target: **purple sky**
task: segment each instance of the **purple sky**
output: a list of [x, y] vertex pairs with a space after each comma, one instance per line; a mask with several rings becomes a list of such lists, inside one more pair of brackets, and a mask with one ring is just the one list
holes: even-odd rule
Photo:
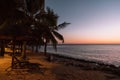
[[59, 16], [59, 23], [61, 23], [65, 21], [68, 22], [72, 23], [64, 29], [59, 31], [60, 33], [64, 35], [65, 41], [65, 43], [120, 43], [120, 0], [46, 0], [46, 6], [48, 6], [54, 10]]

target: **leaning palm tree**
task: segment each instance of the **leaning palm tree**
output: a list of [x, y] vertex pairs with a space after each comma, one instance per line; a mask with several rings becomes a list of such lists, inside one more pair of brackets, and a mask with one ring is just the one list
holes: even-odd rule
[[52, 9], [48, 8], [47, 9], [46, 13], [45, 10], [43, 14], [39, 14], [35, 17], [40, 21], [38, 23], [41, 25], [38, 27], [41, 27], [43, 32], [42, 33], [43, 40], [44, 42], [44, 47], [45, 45], [44, 50], [45, 55], [47, 51], [47, 44], [51, 42], [53, 44], [53, 48], [56, 50], [57, 50], [57, 46], [56, 48], [58, 42], [57, 39], [62, 40], [60, 41], [64, 42], [64, 39], [62, 35], [57, 32], [58, 30], [64, 28], [69, 24], [71, 23], [67, 23], [65, 22], [59, 25], [57, 25], [58, 17], [58, 15], [54, 13], [54, 11]]

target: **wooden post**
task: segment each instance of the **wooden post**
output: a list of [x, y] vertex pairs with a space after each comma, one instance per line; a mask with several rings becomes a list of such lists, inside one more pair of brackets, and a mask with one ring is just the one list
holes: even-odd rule
[[4, 57], [5, 50], [4, 41], [3, 39], [1, 42], [1, 49], [0, 56]]
[[14, 63], [16, 62], [14, 62], [15, 50], [15, 38], [13, 38], [13, 47], [12, 58], [12, 62], [11, 66], [12, 64], [12, 70], [14, 67]]
[[22, 59], [25, 60], [26, 58], [26, 41], [23, 42], [22, 51], [23, 49], [22, 54]]
[[44, 53], [46, 56], [47, 52], [47, 41], [46, 39], [44, 46]]

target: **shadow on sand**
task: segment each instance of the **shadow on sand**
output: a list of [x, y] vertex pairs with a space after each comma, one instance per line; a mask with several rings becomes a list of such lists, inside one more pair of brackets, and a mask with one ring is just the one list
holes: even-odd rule
[[4, 71], [6, 71], [6, 75], [11, 76], [15, 75], [19, 75], [23, 76], [28, 74], [32, 74], [37, 73], [35, 74], [40, 74], [44, 75], [44, 73], [46, 70], [46, 68], [42, 68], [41, 66], [43, 65], [36, 63], [27, 63], [27, 64], [18, 68], [18, 67], [13, 69], [10, 67], [9, 67]]

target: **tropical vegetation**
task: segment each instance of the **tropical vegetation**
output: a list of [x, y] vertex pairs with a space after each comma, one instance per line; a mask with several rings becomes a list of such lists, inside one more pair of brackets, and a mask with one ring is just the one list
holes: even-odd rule
[[54, 11], [53, 10], [49, 8], [45, 9], [45, 1], [43, 0], [1, 0], [0, 3], [0, 11], [1, 9], [0, 16], [0, 36], [4, 36], [4, 38], [0, 38], [1, 46], [1, 52], [4, 53], [4, 49], [6, 44], [7, 44], [11, 41], [12, 41], [13, 47], [13, 55], [12, 53], [13, 63], [14, 61], [15, 45], [20, 44], [18, 45], [22, 47], [21, 52], [23, 53], [22, 56], [25, 57], [25, 53], [26, 45], [32, 46], [32, 47], [36, 46], [36, 51], [38, 51], [38, 49], [41, 45], [45, 46], [44, 50], [46, 54], [47, 49], [47, 45], [48, 43], [52, 43], [55, 50], [57, 50], [57, 47], [56, 47], [58, 43], [57, 40], [62, 40], [60, 41], [64, 42], [64, 40], [63, 36], [59, 33], [58, 34], [58, 30], [63, 28], [66, 27], [66, 26], [71, 23], [63, 22], [63, 23], [58, 25], [58, 15], [54, 13]]

